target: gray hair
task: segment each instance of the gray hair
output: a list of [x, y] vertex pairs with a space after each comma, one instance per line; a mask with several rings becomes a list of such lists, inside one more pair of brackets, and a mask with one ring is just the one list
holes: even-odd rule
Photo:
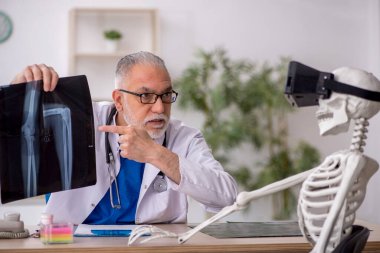
[[127, 55], [120, 59], [118, 63], [117, 64], [115, 75], [115, 86], [116, 88], [120, 88], [121, 83], [126, 77], [129, 73], [133, 66], [137, 65], [138, 64], [148, 64], [162, 69], [166, 71], [167, 71], [167, 69], [163, 60], [159, 57], [152, 53], [143, 51]]

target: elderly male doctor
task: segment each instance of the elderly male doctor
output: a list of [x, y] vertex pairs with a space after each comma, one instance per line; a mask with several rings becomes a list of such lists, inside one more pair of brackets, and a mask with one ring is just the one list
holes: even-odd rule
[[[93, 186], [65, 191], [51, 194], [45, 212], [53, 214], [55, 221], [63, 221], [75, 223], [102, 224], [181, 223], [186, 222], [188, 208], [187, 195], [201, 203], [207, 211], [215, 212], [234, 202], [237, 192], [236, 182], [229, 174], [225, 172], [219, 162], [215, 160], [201, 133], [197, 130], [186, 126], [178, 120], [170, 119], [171, 103], [176, 102], [177, 94], [173, 89], [169, 74], [162, 59], [155, 55], [147, 52], [140, 52], [123, 57], [117, 65], [115, 83], [116, 89], [112, 92], [113, 103], [102, 102], [93, 104], [94, 122], [96, 129], [96, 149], [97, 183]], [[16, 76], [12, 83], [44, 79], [44, 91], [53, 91], [59, 78], [53, 68], [41, 64], [30, 66]], [[109, 142], [109, 153], [104, 149]]]

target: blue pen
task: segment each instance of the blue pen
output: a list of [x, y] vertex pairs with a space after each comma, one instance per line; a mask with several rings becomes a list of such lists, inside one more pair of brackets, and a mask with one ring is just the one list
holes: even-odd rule
[[96, 230], [91, 230], [91, 233], [95, 235], [96, 236], [101, 236], [108, 237], [106, 236], [113, 237], [126, 237], [130, 235], [131, 231], [131, 230], [101, 230], [94, 229]]

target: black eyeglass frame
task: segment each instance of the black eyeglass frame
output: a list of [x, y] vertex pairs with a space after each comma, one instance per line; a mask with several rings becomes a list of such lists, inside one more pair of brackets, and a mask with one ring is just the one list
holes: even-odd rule
[[[171, 91], [160, 94], [153, 93], [149, 92], [141, 93], [137, 93], [123, 89], [118, 89], [118, 91], [119, 91], [136, 96], [140, 97], [140, 102], [143, 104], [154, 104], [157, 102], [158, 98], [159, 97], [160, 97], [162, 102], [166, 104], [170, 104], [175, 102], [178, 96], [178, 92], [171, 90]], [[155, 95], [155, 98], [153, 102], [143, 102], [143, 96], [145, 95]], [[171, 100], [170, 102], [167, 102], [162, 99], [163, 98], [161, 97], [170, 93], [175, 94], [175, 96], [172, 95]]]

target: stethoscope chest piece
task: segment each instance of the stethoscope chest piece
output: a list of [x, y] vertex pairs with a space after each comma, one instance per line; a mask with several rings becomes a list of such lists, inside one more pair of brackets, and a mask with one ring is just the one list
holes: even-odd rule
[[163, 192], [167, 190], [167, 183], [165, 179], [164, 180], [164, 175], [160, 173], [159, 173], [156, 177], [153, 184], [153, 189], [157, 192]]

